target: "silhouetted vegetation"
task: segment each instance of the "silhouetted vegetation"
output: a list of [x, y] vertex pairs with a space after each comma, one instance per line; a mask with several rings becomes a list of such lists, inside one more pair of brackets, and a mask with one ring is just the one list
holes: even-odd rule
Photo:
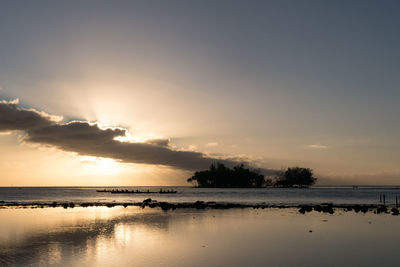
[[187, 181], [195, 184], [199, 187], [208, 187], [212, 188], [216, 187], [223, 188], [257, 188], [266, 186], [272, 184], [270, 179], [265, 180], [264, 175], [260, 174], [260, 170], [252, 170], [245, 168], [243, 164], [238, 165], [231, 169], [220, 163], [217, 163], [210, 166], [209, 170], [195, 172], [195, 174], [190, 178]]
[[277, 187], [307, 187], [312, 185], [316, 183], [317, 178], [313, 177], [313, 172], [311, 169], [307, 168], [295, 167], [291, 167], [293, 168], [288, 168], [286, 171], [279, 173], [275, 183], [274, 186]]
[[285, 171], [278, 172], [274, 182], [270, 179], [266, 179], [260, 172], [260, 170], [250, 170], [249, 168], [245, 168], [243, 164], [235, 166], [231, 169], [220, 163], [211, 164], [209, 170], [197, 171], [191, 178], [187, 179], [187, 182], [192, 183], [199, 187], [220, 188], [256, 188], [272, 186], [277, 187], [308, 187], [316, 183], [317, 178], [313, 177], [313, 171], [309, 168], [293, 167], [289, 168]]

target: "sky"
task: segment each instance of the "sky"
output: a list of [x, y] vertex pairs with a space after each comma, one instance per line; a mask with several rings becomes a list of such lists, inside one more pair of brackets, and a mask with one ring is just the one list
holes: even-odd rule
[[347, 184], [400, 185], [400, 126], [399, 89], [400, 51], [399, 18], [400, 5], [399, 1], [198, 1], [17, 1], [0, 1], [0, 186], [83, 185], [184, 185], [193, 172], [217, 160], [229, 165], [244, 162], [269, 174], [292, 165], [312, 168], [320, 184]]

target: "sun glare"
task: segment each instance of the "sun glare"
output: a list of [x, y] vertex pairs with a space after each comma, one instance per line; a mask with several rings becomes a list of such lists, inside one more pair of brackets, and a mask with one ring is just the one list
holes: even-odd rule
[[80, 163], [85, 164], [88, 169], [91, 173], [100, 174], [116, 174], [120, 172], [121, 170], [121, 164], [116, 161], [112, 159], [108, 158], [95, 157], [87, 156], [81, 156], [81, 158]]

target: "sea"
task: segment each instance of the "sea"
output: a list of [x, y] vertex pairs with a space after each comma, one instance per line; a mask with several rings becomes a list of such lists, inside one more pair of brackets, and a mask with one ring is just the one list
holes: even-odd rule
[[[400, 238], [400, 216], [393, 216], [390, 212], [378, 214], [371, 212], [363, 213], [338, 209], [332, 214], [313, 211], [302, 215], [296, 207], [256, 209], [180, 209], [164, 211], [159, 208], [142, 208], [138, 206], [117, 206], [110, 208], [103, 206], [82, 207], [78, 205], [73, 208], [14, 206], [0, 205], [0, 266], [67, 266], [91, 267], [136, 266], [152, 267], [157, 266], [182, 267], [225, 266], [240, 267], [245, 266], [300, 267], [341, 266], [386, 267], [399, 266], [398, 242]], [[384, 196], [386, 204], [393, 204], [400, 195], [399, 187], [318, 187], [290, 189], [276, 188], [244, 189], [230, 189], [178, 187], [1, 187], [0, 192], [0, 201], [11, 202], [75, 202], [137, 202], [150, 198], [161, 201], [178, 202], [210, 201], [236, 203], [261, 203], [292, 206], [323, 203], [344, 204], [381, 204]], [[96, 191], [105, 189], [134, 190], [156, 192], [160, 190], [176, 190], [177, 194], [114, 194]]]
[[[55, 202], [73, 202], [77, 204], [85, 202], [139, 202], [149, 198], [159, 201], [164, 201], [172, 203], [182, 203], [200, 201], [213, 201], [223, 203], [259, 204], [297, 206], [298, 205], [330, 203], [335, 204], [381, 204], [384, 200], [386, 205], [395, 204], [397, 198], [400, 202], [400, 187], [396, 186], [332, 187], [334, 186], [324, 187], [319, 186], [307, 188], [206, 188], [184, 187], [156, 187], [143, 186], [139, 187], [0, 187], [0, 201], [25, 203], [30, 202], [48, 203]], [[156, 192], [170, 190], [178, 191], [176, 194], [141, 193], [139, 194], [112, 194], [109, 192], [96, 192], [99, 190], [129, 190], [145, 192]]]

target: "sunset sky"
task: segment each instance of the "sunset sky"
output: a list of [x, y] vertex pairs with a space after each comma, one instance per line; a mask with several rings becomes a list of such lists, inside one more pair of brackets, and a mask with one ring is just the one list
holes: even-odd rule
[[0, 186], [91, 185], [187, 185], [186, 180], [195, 170], [207, 167], [209, 163], [218, 160], [231, 164], [244, 161], [270, 175], [275, 170], [297, 165], [312, 168], [322, 184], [400, 184], [400, 72], [400, 1], [115, 1], [0, 1]]

